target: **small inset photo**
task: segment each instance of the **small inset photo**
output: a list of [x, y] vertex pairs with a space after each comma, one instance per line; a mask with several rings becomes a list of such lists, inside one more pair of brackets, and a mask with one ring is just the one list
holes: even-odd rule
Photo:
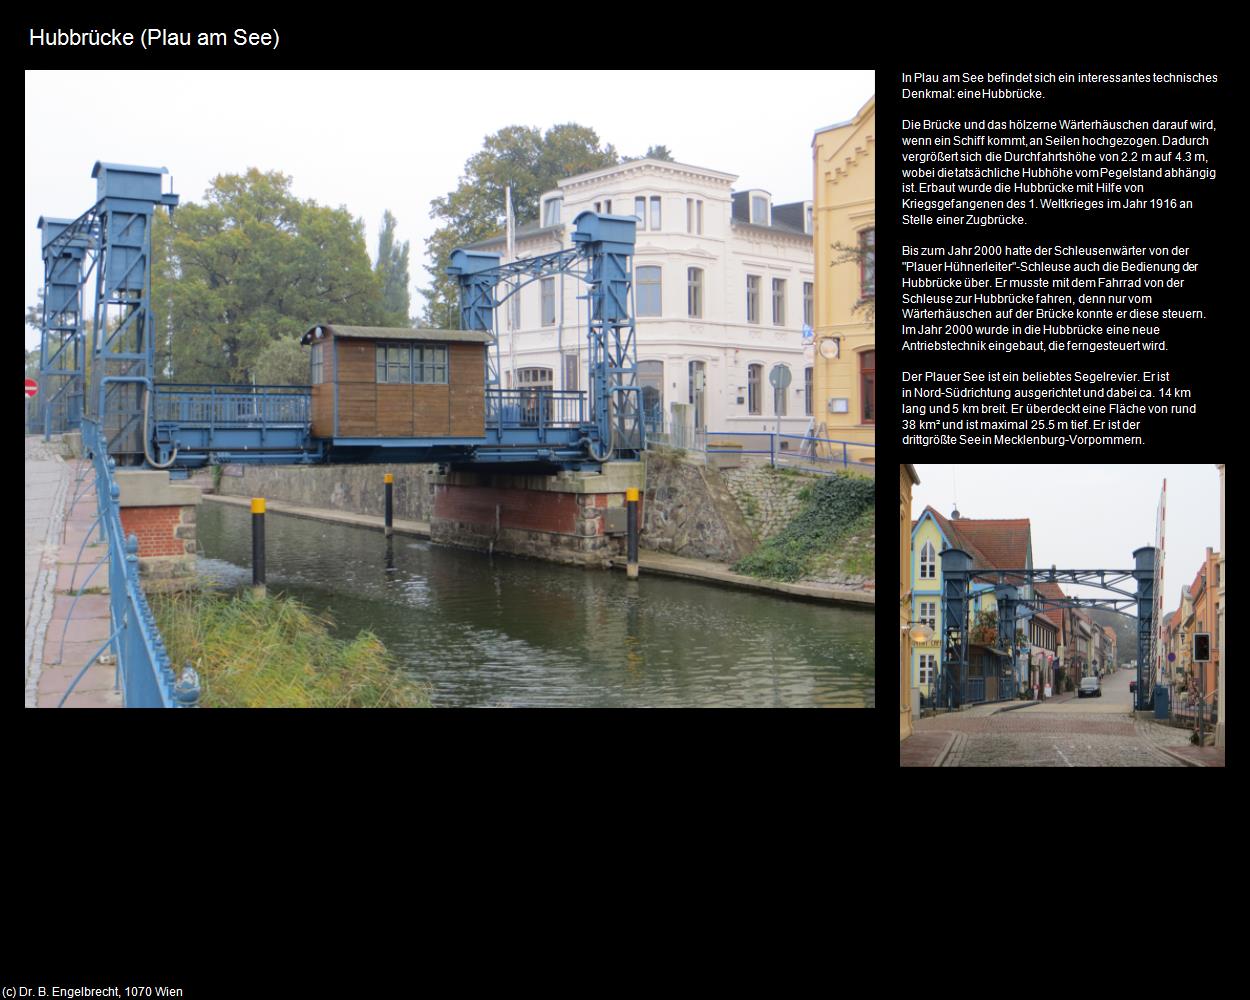
[[1224, 766], [1224, 465], [904, 465], [900, 466], [900, 765], [913, 766]]

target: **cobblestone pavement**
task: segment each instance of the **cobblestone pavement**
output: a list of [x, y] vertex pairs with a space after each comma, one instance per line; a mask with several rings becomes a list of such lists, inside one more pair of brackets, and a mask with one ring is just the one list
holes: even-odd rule
[[1149, 722], [1139, 722], [1128, 714], [1077, 715], [1060, 711], [1046, 711], [1043, 706], [989, 715], [957, 713], [917, 721], [916, 734], [952, 731], [958, 734], [943, 766], [1184, 766], [1155, 748], [1160, 745], [1180, 745], [1187, 742], [1187, 733]]

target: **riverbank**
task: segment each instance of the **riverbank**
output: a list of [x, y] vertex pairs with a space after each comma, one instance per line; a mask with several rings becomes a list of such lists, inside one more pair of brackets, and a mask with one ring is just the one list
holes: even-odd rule
[[[853, 606], [869, 609], [875, 607], [875, 595], [870, 591], [847, 591], [820, 582], [799, 582], [791, 583], [751, 577], [732, 572], [727, 563], [676, 556], [664, 553], [643, 550], [639, 552], [640, 572], [693, 579], [743, 589], [769, 592], [809, 600]], [[304, 506], [282, 501], [266, 500], [267, 512], [331, 523], [336, 523], [381, 530], [384, 526], [384, 518], [377, 516]], [[396, 534], [428, 539], [430, 535], [429, 522], [393, 519], [393, 529]], [[201, 500], [239, 507], [250, 507], [250, 499], [216, 494], [205, 494]], [[613, 566], [624, 568], [625, 559], [613, 559]]]

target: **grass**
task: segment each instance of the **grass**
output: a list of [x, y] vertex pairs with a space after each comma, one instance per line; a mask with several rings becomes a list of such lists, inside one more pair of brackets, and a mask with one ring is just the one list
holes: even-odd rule
[[248, 594], [234, 596], [208, 592], [153, 596], [150, 602], [176, 673], [189, 660], [200, 674], [203, 707], [429, 707], [428, 690], [402, 675], [377, 636], [364, 630], [352, 641], [336, 640], [330, 633], [331, 619], [317, 615], [292, 598], [273, 594], [257, 599]]

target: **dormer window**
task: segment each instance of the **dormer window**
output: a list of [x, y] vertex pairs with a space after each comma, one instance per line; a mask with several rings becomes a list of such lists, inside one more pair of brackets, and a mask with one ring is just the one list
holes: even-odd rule
[[752, 193], [750, 200], [750, 219], [751, 223], [765, 226], [770, 225], [770, 208], [769, 199], [766, 194]]
[[813, 215], [813, 202], [804, 202], [804, 232], [812, 235], [814, 222]]
[[545, 227], [559, 225], [561, 221], [562, 196], [550, 198], [543, 202], [543, 216], [542, 225]]

